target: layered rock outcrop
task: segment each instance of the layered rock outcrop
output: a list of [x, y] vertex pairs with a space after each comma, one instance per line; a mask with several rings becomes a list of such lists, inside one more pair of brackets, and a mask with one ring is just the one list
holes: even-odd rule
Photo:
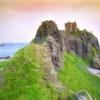
[[62, 59], [63, 61], [63, 46], [62, 37], [60, 33], [56, 24], [54, 23], [56, 22], [50, 21], [46, 21], [42, 23], [38, 29], [37, 32], [35, 39], [35, 42], [40, 44], [41, 43], [47, 42], [46, 43], [49, 48], [49, 50], [51, 54], [52, 63], [54, 64], [55, 68], [57, 68], [61, 66], [62, 66], [63, 62]]
[[99, 48], [99, 44], [97, 38], [89, 32], [85, 31], [87, 30], [81, 31], [77, 31], [79, 30], [75, 31], [77, 32], [71, 33], [66, 32], [66, 34], [68, 34], [65, 39], [65, 43], [67, 46], [69, 51], [72, 52], [76, 53], [78, 55], [89, 62], [91, 67], [95, 67], [95, 62], [94, 61], [95, 57], [99, 54], [98, 52], [100, 51]]
[[[60, 68], [58, 67], [63, 66], [63, 56], [64, 52], [73, 52], [83, 58], [83, 59], [87, 59], [89, 62], [91, 67], [95, 67], [95, 63], [94, 60], [95, 58], [98, 54], [99, 48], [99, 44], [97, 39], [94, 35], [87, 31], [85, 30], [81, 31], [74, 25], [76, 25], [78, 24], [73, 25], [76, 27], [72, 29], [73, 31], [70, 31], [71, 30], [70, 28], [69, 30], [68, 32], [68, 26], [69, 27], [71, 27], [73, 24], [74, 23], [68, 24], [67, 30], [60, 31], [57, 26], [55, 22], [51, 21], [44, 21], [40, 26], [37, 31], [37, 33], [35, 39], [35, 43], [37, 43], [41, 44], [46, 43], [49, 48], [49, 50], [51, 54], [52, 61], [55, 67], [56, 68]], [[74, 29], [76, 30], [74, 32], [74, 30]], [[66, 28], [66, 26], [64, 27]]]
[[[61, 90], [63, 90], [63, 87], [59, 81], [57, 77], [57, 74], [56, 69], [57, 69], [61, 66], [63, 66], [63, 52], [64, 54], [63, 48], [63, 44], [62, 37], [55, 22], [51, 21], [46, 21], [42, 23], [39, 27], [37, 31], [37, 32], [34, 42], [35, 40], [35, 43], [43, 45], [46, 49], [47, 48], [51, 56], [50, 59], [51, 57], [51, 61], [52, 65], [51, 69], [49, 69], [48, 73], [49, 73], [46, 78], [46, 79], [51, 80], [55, 85], [56, 83], [57, 88]], [[49, 66], [48, 63], [47, 66]]]
[[94, 59], [95, 64], [94, 68], [95, 66], [95, 68], [100, 69], [100, 56], [98, 56]]
[[91, 67], [95, 67], [94, 60], [97, 55], [98, 55], [98, 51], [100, 51], [99, 48], [99, 44], [97, 38], [93, 35], [85, 30], [84, 31], [80, 31], [76, 30], [78, 31], [72, 33], [71, 31], [70, 33], [66, 32], [64, 33], [67, 34], [65, 39], [64, 39], [66, 46], [68, 50], [68, 51], [76, 53], [78, 55], [84, 59], [88, 60], [90, 64]]

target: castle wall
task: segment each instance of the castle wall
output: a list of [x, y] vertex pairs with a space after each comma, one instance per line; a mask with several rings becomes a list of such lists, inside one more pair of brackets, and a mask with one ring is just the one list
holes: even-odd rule
[[65, 30], [68, 32], [72, 32], [77, 30], [77, 26], [76, 22], [71, 22], [73, 23], [69, 22], [67, 23], [65, 23]]

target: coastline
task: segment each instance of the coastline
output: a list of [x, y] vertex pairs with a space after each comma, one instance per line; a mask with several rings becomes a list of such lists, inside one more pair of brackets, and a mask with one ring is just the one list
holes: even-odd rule
[[5, 56], [7, 57], [0, 57], [0, 62], [9, 60], [11, 57], [9, 56]]
[[0, 62], [3, 61], [9, 60], [12, 56], [13, 57], [16, 52], [20, 49], [27, 45], [29, 43], [0, 43]]

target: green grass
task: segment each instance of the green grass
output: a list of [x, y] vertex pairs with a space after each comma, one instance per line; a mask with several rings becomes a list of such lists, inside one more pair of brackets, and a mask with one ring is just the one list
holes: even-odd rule
[[[43, 47], [39, 45], [32, 44], [22, 49], [12, 58], [7, 62], [0, 62], [0, 67], [4, 68], [3, 69], [2, 76], [0, 77], [4, 78], [4, 83], [2, 84], [0, 84], [0, 100], [56, 100], [58, 99], [58, 95], [60, 95], [60, 93], [53, 83], [48, 80], [47, 81], [44, 77], [46, 76], [47, 72], [45, 70], [44, 65], [45, 67], [45, 62], [44, 62], [46, 58], [45, 57], [47, 53], [47, 52], [44, 47]], [[49, 66], [48, 67], [49, 69]]]
[[96, 100], [100, 100], [100, 78], [98, 78], [95, 76], [94, 76], [87, 72], [86, 68], [87, 68], [86, 64], [82, 61], [83, 60], [74, 54], [67, 53], [65, 54], [64, 65], [64, 69], [63, 67], [60, 71], [59, 69], [59, 75], [58, 73], [59, 78], [64, 86], [68, 89], [70, 95], [70, 93], [76, 93], [81, 90], [85, 90], [88, 91], [93, 98], [93, 100], [95, 100], [96, 97]]
[[18, 51], [14, 57], [7, 61], [0, 62], [0, 68], [4, 70], [0, 71], [0, 77], [5, 80], [4, 81], [2, 85], [0, 82], [0, 100], [57, 100], [61, 98], [61, 100], [66, 100], [67, 98], [71, 98], [68, 100], [75, 100], [75, 95], [73, 95], [81, 90], [85, 90], [89, 92], [93, 98], [93, 100], [96, 96], [96, 100], [100, 100], [100, 96], [99, 98], [100, 92], [100, 79], [90, 74], [86, 71], [87, 66], [82, 59], [74, 54], [66, 53], [64, 59], [64, 67], [63, 67], [59, 70], [58, 71], [58, 76], [59, 80], [64, 87], [64, 91], [59, 91], [58, 89], [52, 81], [48, 80], [45, 78], [48, 74], [48, 71], [45, 69], [49, 69], [51, 64], [49, 60], [46, 58], [49, 58], [48, 51], [43, 45], [38, 45], [33, 43]]
[[0, 68], [2, 68], [8, 65], [8, 63], [11, 63], [8, 61], [1, 61], [0, 64]]

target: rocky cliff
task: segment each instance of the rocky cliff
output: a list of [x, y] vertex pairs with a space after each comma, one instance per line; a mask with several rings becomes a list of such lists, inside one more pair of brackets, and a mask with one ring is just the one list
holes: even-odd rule
[[56, 69], [57, 68], [61, 66], [62, 66], [63, 62], [63, 52], [64, 54], [63, 49], [64, 45], [62, 35], [61, 35], [55, 22], [51, 21], [46, 21], [42, 23], [38, 29], [37, 32], [35, 39], [35, 43], [40, 43], [38, 44], [42, 43], [40, 44], [45, 43], [46, 43], [46, 44], [48, 47], [51, 54], [52, 61]]
[[[52, 61], [55, 67], [57, 68], [63, 65], [63, 56], [64, 52], [73, 52], [81, 57], [87, 61], [88, 61], [88, 62], [91, 67], [98, 68], [99, 68], [100, 66], [98, 67], [97, 64], [98, 61], [95, 59], [96, 57], [99, 53], [99, 46], [97, 38], [91, 33], [85, 30], [81, 31], [77, 28], [77, 31], [75, 26], [75, 32], [73, 27], [73, 31], [70, 31], [71, 30], [70, 28], [68, 32], [65, 30], [62, 31], [58, 29], [58, 28], [55, 22], [51, 21], [44, 21], [40, 26], [37, 31], [37, 33], [35, 39], [35, 43], [40, 43], [38, 44], [45, 43], [48, 45], [50, 53], [51, 53]], [[70, 23], [68, 27], [71, 28], [70, 27]], [[72, 22], [71, 25], [72, 27]], [[67, 28], [67, 30], [69, 29]], [[95, 63], [96, 61], [96, 65]]]
[[84, 59], [87, 60], [90, 65], [90, 67], [95, 67], [96, 68], [94, 60], [97, 55], [99, 55], [99, 46], [97, 38], [89, 32], [85, 31], [87, 30], [81, 31], [77, 30], [76, 32], [69, 33], [65, 32], [66, 35], [67, 33], [65, 40], [64, 38], [65, 43], [68, 48], [69, 51], [72, 52], [76, 53], [78, 55]]
[[[95, 99], [100, 100], [100, 78], [96, 77], [95, 77], [90, 73], [87, 70], [88, 64], [82, 59], [84, 59], [89, 63], [90, 67], [91, 65], [96, 68], [100, 68], [100, 64], [99, 47], [98, 43], [97, 38], [90, 33], [85, 30], [81, 31], [77, 28], [76, 23], [69, 23], [68, 26], [67, 30], [59, 30], [55, 22], [51, 21], [44, 21], [39, 27], [35, 38], [30, 44], [20, 50], [10, 59], [6, 61], [0, 62], [0, 100], [53, 100], [80, 100], [79, 97], [84, 97], [88, 100], [92, 100], [91, 97], [95, 100]], [[67, 28], [67, 23], [66, 26]]]

